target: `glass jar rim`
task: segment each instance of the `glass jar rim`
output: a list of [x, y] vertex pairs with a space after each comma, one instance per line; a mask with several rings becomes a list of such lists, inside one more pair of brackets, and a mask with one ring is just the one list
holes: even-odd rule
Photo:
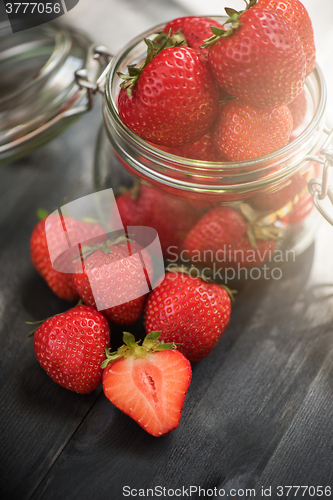
[[[50, 43], [51, 50], [49, 56], [35, 76], [17, 87], [14, 91], [1, 97], [0, 95], [0, 106], [4, 104], [7, 101], [15, 98], [20, 94], [27, 91], [31, 87], [35, 86], [49, 74], [60, 64], [66, 52], [69, 41], [68, 33], [55, 29], [55, 25], [50, 25], [45, 26], [38, 26], [34, 28], [35, 33], [40, 33], [41, 37], [40, 39], [36, 39], [29, 42], [25, 42], [24, 37], [19, 31], [16, 35], [17, 39], [22, 39], [24, 46], [15, 46], [12, 48], [7, 50], [7, 54], [2, 55], [2, 58], [7, 57], [7, 58], [12, 57], [19, 51], [27, 52], [38, 47], [42, 46], [42, 37], [48, 37], [52, 43]], [[6, 32], [9, 31], [8, 24], [5, 22], [0, 23], [0, 36], [6, 36]]]
[[4, 85], [3, 96], [0, 100], [0, 164], [10, 162], [28, 154], [55, 137], [76, 120], [79, 116], [90, 108], [87, 93], [77, 85], [75, 72], [85, 67], [90, 78], [95, 79], [100, 72], [100, 63], [94, 59], [92, 40], [79, 30], [53, 21], [21, 32], [12, 33], [7, 24], [0, 23], [0, 62], [6, 70], [2, 71], [5, 79], [0, 83]]
[[[217, 179], [228, 178], [229, 182], [222, 186], [224, 190], [230, 191], [243, 189], [248, 190], [282, 180], [299, 169], [305, 157], [313, 148], [317, 147], [325, 125], [324, 116], [326, 105], [326, 84], [321, 70], [317, 65], [305, 82], [313, 99], [313, 92], [319, 93], [315, 112], [310, 122], [297, 138], [282, 148], [265, 156], [237, 162], [223, 162], [219, 163], [196, 160], [180, 157], [163, 151], [142, 139], [123, 124], [119, 116], [117, 106], [117, 93], [113, 90], [118, 87], [115, 83], [120, 81], [117, 72], [126, 69], [125, 59], [133, 52], [139, 53], [138, 46], [147, 38], [162, 30], [165, 24], [159, 24], [134, 38], [114, 56], [106, 81], [104, 105], [104, 118], [108, 134], [118, 139], [131, 149], [136, 151], [147, 160], [149, 165], [131, 161], [131, 166], [141, 174], [149, 178], [171, 185], [176, 185], [183, 189], [216, 191], [221, 189], [221, 182], [217, 187], [210, 184], [204, 186], [201, 182], [197, 182], [198, 173], [205, 177]], [[273, 168], [288, 160], [292, 160], [291, 164], [279, 169]], [[227, 18], [224, 16], [208, 16], [213, 19], [222, 22]], [[178, 174], [184, 174], [187, 179], [177, 179]], [[244, 181], [233, 184], [232, 179]], [[193, 182], [188, 181], [188, 177], [192, 177]]]

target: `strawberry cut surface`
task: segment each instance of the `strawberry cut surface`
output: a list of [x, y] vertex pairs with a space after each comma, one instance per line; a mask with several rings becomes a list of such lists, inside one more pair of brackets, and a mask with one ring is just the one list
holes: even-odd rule
[[182, 408], [192, 375], [190, 363], [181, 353], [176, 350], [151, 353], [142, 358], [129, 358], [116, 360], [105, 368], [103, 376], [103, 389], [106, 396], [115, 406], [135, 420], [147, 432], [157, 437], [170, 432], [178, 426], [182, 412]]

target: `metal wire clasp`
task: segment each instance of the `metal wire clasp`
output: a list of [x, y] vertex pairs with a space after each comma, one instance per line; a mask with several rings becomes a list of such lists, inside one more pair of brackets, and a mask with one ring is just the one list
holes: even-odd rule
[[328, 135], [328, 137], [319, 151], [321, 156], [307, 156], [305, 160], [319, 163], [323, 165], [322, 179], [315, 178], [310, 180], [308, 184], [309, 191], [313, 198], [314, 203], [317, 209], [330, 224], [333, 225], [333, 215], [330, 215], [324, 207], [322, 202], [327, 196], [333, 206], [333, 187], [329, 187], [329, 177], [330, 169], [333, 165], [333, 151], [332, 147], [333, 137], [333, 129], [331, 130], [325, 128], [324, 132]]
[[103, 46], [97, 46], [93, 48], [94, 54], [94, 59], [98, 60], [101, 64], [101, 65], [105, 67], [103, 71], [96, 81], [97, 82], [92, 82], [88, 80], [88, 73], [86, 69], [80, 69], [75, 72], [75, 80], [81, 89], [86, 89], [88, 98], [88, 109], [91, 109], [93, 105], [93, 95], [97, 93], [97, 92], [103, 94], [104, 92], [104, 85], [106, 76], [109, 71], [111, 65], [111, 61], [114, 56]]

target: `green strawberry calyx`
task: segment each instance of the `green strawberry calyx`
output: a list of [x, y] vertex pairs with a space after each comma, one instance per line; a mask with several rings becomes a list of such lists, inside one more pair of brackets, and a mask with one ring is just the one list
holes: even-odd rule
[[[46, 322], [46, 321], [55, 317], [63, 314], [67, 312], [68, 311], [64, 311], [60, 313], [59, 313], [45, 319], [32, 322], [26, 322], [27, 325], [37, 325], [27, 336], [28, 338], [33, 336], [36, 331], [42, 323]], [[81, 297], [75, 307], [76, 307], [83, 304]]]
[[177, 344], [173, 343], [164, 343], [164, 340], [159, 341], [158, 339], [161, 333], [160, 331], [155, 331], [148, 334], [143, 341], [141, 346], [136, 340], [132, 333], [124, 332], [123, 337], [124, 344], [116, 352], [111, 352], [111, 349], [106, 348], [105, 350], [106, 358], [101, 365], [103, 369], [113, 362], [119, 359], [132, 357], [135, 358], [141, 358], [146, 356], [151, 353], [168, 350], [173, 350], [177, 348]]
[[100, 249], [103, 253], [108, 254], [113, 252], [113, 247], [121, 243], [134, 242], [126, 235], [122, 235], [115, 238], [109, 238], [99, 243], [88, 245], [82, 245], [80, 249], [80, 255], [78, 255], [74, 258], [80, 258], [82, 262], [86, 259], [96, 251]]
[[118, 71], [117, 74], [123, 81], [120, 85], [120, 87], [127, 90], [127, 95], [131, 100], [133, 89], [143, 71], [158, 53], [167, 48], [169, 48], [187, 45], [186, 39], [182, 33], [178, 32], [171, 36], [171, 29], [168, 34], [164, 33], [158, 33], [156, 37], [152, 40], [147, 38], [143, 39], [147, 46], [147, 54], [144, 63], [138, 67], [134, 64], [128, 66], [128, 74], [124, 74]]
[[228, 16], [228, 18], [224, 24], [224, 26], [228, 26], [228, 29], [220, 28], [212, 26], [210, 28], [213, 34], [210, 38], [204, 40], [205, 44], [201, 45], [201, 48], [205, 48], [216, 43], [220, 38], [227, 37], [231, 35], [234, 31], [240, 27], [240, 17], [245, 11], [254, 6], [257, 2], [257, 0], [244, 0], [246, 4], [245, 10], [237, 11], [232, 8], [225, 8], [225, 11]]
[[249, 239], [251, 245], [254, 249], [258, 249], [257, 240], [258, 239], [269, 241], [278, 241], [283, 236], [284, 228], [283, 226], [280, 226], [273, 222], [265, 218], [260, 217], [256, 211], [251, 207], [245, 203], [241, 203], [238, 208], [240, 212], [247, 221], [247, 235]]

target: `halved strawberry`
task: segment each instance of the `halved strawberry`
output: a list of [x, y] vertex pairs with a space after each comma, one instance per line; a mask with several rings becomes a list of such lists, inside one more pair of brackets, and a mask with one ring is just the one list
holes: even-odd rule
[[105, 368], [103, 376], [103, 389], [106, 396], [115, 406], [135, 420], [140, 426], [150, 434], [157, 437], [170, 432], [176, 428], [179, 423], [186, 394], [191, 381], [192, 372], [190, 363], [183, 354], [176, 350], [175, 344], [166, 344], [158, 341], [159, 332], [153, 332], [146, 336], [141, 347], [136, 342], [132, 334], [124, 333], [123, 339], [125, 344], [114, 353], [107, 352], [107, 359], [101, 366]]

